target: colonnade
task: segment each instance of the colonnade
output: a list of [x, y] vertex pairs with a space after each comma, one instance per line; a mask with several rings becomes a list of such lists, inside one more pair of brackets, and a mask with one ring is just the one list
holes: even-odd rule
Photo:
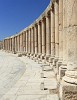
[[[77, 18], [77, 0], [52, 0], [45, 11], [43, 12], [37, 20], [28, 27], [22, 30], [22, 31], [15, 35], [4, 39], [4, 50], [9, 51], [11, 51], [15, 53], [25, 53], [25, 55], [36, 57], [38, 60], [38, 58], [42, 58], [46, 60], [47, 57], [49, 59], [47, 60], [50, 64], [51, 62], [53, 63], [51, 64], [52, 66], [54, 61], [57, 67], [58, 73], [56, 73], [59, 78], [59, 81], [62, 80], [66, 82], [72, 83], [77, 83], [77, 79], [73, 77], [74, 80], [76, 80], [75, 82], [74, 81], [70, 81], [72, 77], [72, 75], [76, 77], [77, 71], [74, 69], [77, 69], [77, 42]], [[62, 100], [68, 100], [65, 95], [67, 94], [64, 94]], [[64, 88], [63, 93], [65, 93], [65, 88]], [[69, 71], [70, 69], [72, 74], [68, 74], [71, 72]], [[67, 91], [69, 91], [68, 88]], [[74, 99], [69, 99], [72, 100]], [[73, 73], [72, 71], [73, 69]], [[66, 75], [65, 73], [66, 71]], [[63, 76], [63, 80], [62, 78]], [[64, 86], [64, 84], [62, 85]], [[70, 91], [72, 91], [71, 89]], [[50, 60], [52, 61], [49, 61]], [[67, 99], [64, 99], [65, 98]]]

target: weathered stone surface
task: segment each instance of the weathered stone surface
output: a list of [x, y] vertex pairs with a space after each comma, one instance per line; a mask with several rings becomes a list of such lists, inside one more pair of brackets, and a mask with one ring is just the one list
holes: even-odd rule
[[77, 85], [67, 83], [63, 81], [62, 84], [62, 100], [77, 100]]

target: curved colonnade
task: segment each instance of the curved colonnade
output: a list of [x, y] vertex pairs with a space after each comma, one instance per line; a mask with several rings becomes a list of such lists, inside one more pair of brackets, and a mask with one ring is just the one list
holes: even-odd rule
[[[72, 88], [73, 87], [77, 84], [76, 74], [77, 76], [77, 70], [76, 72], [77, 66], [77, 43], [76, 45], [77, 37], [77, 19], [76, 21], [77, 13], [77, 0], [52, 0], [45, 11], [40, 16], [37, 20], [28, 27], [23, 30], [17, 34], [13, 36], [9, 37], [5, 39], [4, 40], [4, 44], [3, 49], [7, 51], [11, 51], [15, 53], [23, 53], [27, 56], [32, 57], [32, 59], [40, 59], [40, 61], [44, 60], [45, 64], [47, 61], [52, 67], [56, 66], [54, 69], [54, 70], [57, 69], [56, 75], [59, 82], [60, 83], [62, 82], [63, 87], [62, 88], [62, 94], [63, 92], [62, 100], [67, 100], [70, 98], [66, 95], [68, 95], [71, 93], [68, 91], [71, 91], [72, 95], [74, 94], [76, 99], [77, 99], [77, 94], [76, 96], [75, 92], [77, 92], [77, 91], [74, 87], [74, 91], [73, 93]], [[68, 86], [67, 83], [69, 83], [69, 87], [67, 87], [67, 89], [64, 87]], [[72, 82], [74, 85], [70, 85]], [[70, 99], [70, 100], [74, 100], [75, 99]], [[68, 88], [71, 87], [70, 89]], [[62, 78], [63, 76], [63, 80]], [[66, 71], [67, 70], [69, 71]], [[72, 97], [73, 98], [73, 95]]]

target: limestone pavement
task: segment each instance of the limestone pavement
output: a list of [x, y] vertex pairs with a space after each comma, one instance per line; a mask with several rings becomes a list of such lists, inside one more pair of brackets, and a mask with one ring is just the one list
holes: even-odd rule
[[[51, 80], [53, 81], [50, 85], [51, 81], [48, 81], [50, 79], [47, 79], [47, 81], [46, 80], [46, 78], [41, 78], [42, 68], [41, 69], [41, 64], [39, 64], [30, 59], [24, 56], [23, 57], [19, 57], [18, 59], [17, 55], [12, 54], [3, 52], [0, 51], [0, 91], [1, 89], [0, 94], [0, 100], [58, 100], [58, 95], [56, 94], [50, 94], [49, 90], [41, 90], [41, 82], [45, 82], [44, 81], [49, 82], [49, 83], [45, 83], [50, 87], [52, 84], [52, 87], [56, 87], [57, 84], [55, 83], [53, 83], [57, 81], [54, 81], [54, 74], [52, 71], [52, 76]], [[46, 75], [47, 77], [47, 72]], [[48, 75], [49, 77], [49, 74]]]

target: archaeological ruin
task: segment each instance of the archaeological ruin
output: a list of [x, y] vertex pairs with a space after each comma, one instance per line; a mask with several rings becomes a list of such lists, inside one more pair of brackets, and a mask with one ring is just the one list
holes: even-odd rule
[[[3, 50], [9, 52], [11, 52], [15, 54], [18, 54], [19, 57], [23, 55], [27, 56], [28, 58], [33, 60], [36, 62], [45, 64], [49, 65], [47, 69], [41, 68], [44, 70], [51, 70], [52, 69], [55, 74], [55, 78], [57, 81], [58, 86], [57, 89], [52, 89], [53, 93], [57, 92], [60, 100], [77, 100], [77, 18], [77, 0], [51, 0], [50, 3], [44, 12], [40, 15], [38, 19], [34, 21], [31, 25], [27, 27], [15, 35], [8, 37], [3, 40]], [[45, 84], [44, 83], [41, 83], [43, 91], [44, 90], [43, 85]], [[44, 77], [43, 73], [41, 73], [41, 77]]]

